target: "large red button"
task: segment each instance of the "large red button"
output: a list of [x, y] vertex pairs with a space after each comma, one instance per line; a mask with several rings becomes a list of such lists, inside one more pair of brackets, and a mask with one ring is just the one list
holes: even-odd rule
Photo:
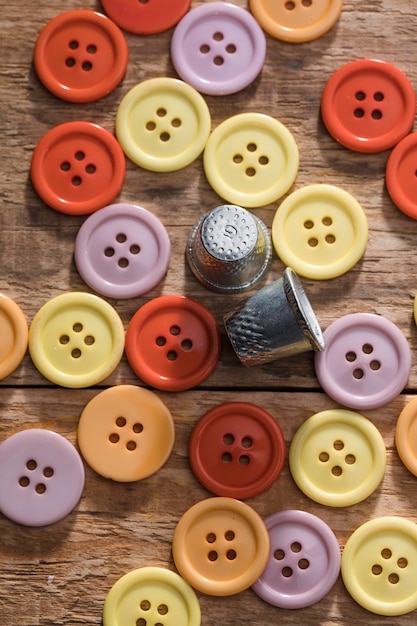
[[393, 203], [405, 214], [413, 219], [417, 219], [417, 177], [416, 173], [417, 143], [417, 132], [413, 132], [401, 140], [393, 149], [387, 161], [385, 177], [387, 189]]
[[198, 480], [208, 489], [217, 495], [240, 499], [252, 497], [266, 490], [278, 477], [285, 461], [285, 441], [281, 428], [272, 416], [265, 410], [252, 404], [243, 402], [229, 402], [216, 407], [206, 413], [193, 429], [189, 443], [189, 456], [191, 467]]
[[87, 10], [74, 10], [59, 15], [46, 24], [39, 35], [34, 48], [34, 66], [39, 79], [48, 90], [58, 97], [71, 102], [83, 103], [97, 100], [111, 92], [121, 81], [126, 71], [128, 60], [128, 47], [123, 34], [117, 26], [103, 14]]
[[36, 192], [47, 205], [60, 212], [68, 214], [89, 214], [111, 203], [120, 190], [124, 181], [126, 166], [124, 154], [119, 144], [112, 134], [101, 126], [83, 121], [74, 121], [61, 124], [48, 131], [40, 140], [34, 150], [31, 163], [31, 179]]
[[100, 0], [104, 10], [111, 19], [122, 28], [127, 31], [136, 34], [141, 34], [145, 35], [163, 32], [176, 25], [189, 9], [192, 0]]
[[220, 332], [216, 321], [210, 312], [201, 304], [187, 297], [178, 295], [169, 295], [156, 298], [143, 305], [132, 318], [128, 326], [125, 339], [125, 350], [128, 361], [134, 372], [146, 383], [158, 389], [169, 391], [181, 391], [196, 386], [209, 376], [219, 360], [221, 347]]
[[331, 76], [323, 91], [321, 103], [321, 110], [323, 121], [328, 131], [340, 144], [352, 150], [364, 153], [374, 153], [386, 150], [392, 147], [409, 132], [412, 127], [416, 112], [416, 97], [410, 81], [400, 70], [391, 64], [380, 60], [364, 59], [351, 62], [343, 66]]

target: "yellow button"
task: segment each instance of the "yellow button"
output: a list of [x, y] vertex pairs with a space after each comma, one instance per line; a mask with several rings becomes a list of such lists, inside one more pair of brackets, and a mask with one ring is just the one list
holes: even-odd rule
[[341, 570], [342, 578], [348, 592], [359, 605], [376, 614], [388, 616], [402, 615], [417, 609], [417, 590], [416, 579], [417, 557], [417, 524], [407, 519], [393, 516], [374, 519], [364, 523], [349, 537], [343, 552], [341, 562]]
[[348, 506], [364, 500], [378, 487], [384, 475], [386, 464], [386, 452], [384, 442], [380, 433], [370, 420], [357, 413], [343, 409], [333, 409], [318, 413], [309, 418], [299, 427], [292, 440], [289, 453], [289, 464], [292, 477], [300, 489], [313, 500], [324, 505], [338, 507]]
[[41, 307], [34, 318], [29, 331], [29, 352], [35, 366], [41, 374], [54, 383], [65, 387], [78, 388], [85, 387], [99, 383], [112, 373], [120, 361], [124, 348], [124, 330], [122, 322], [115, 310], [106, 301], [92, 294], [79, 292], [72, 292], [56, 296]]
[[0, 379], [7, 377], [16, 369], [23, 359], [28, 345], [28, 327], [26, 319], [20, 307], [10, 298], [0, 293]]
[[242, 207], [253, 208], [263, 206], [275, 201], [287, 192], [293, 183], [298, 172], [299, 160], [298, 147], [289, 129], [276, 119], [260, 113], [241, 113], [227, 119], [216, 128], [208, 139], [204, 154], [204, 169], [208, 182], [217, 194], [227, 201]]
[[337, 187], [324, 184], [314, 184], [299, 189], [288, 196], [281, 204], [275, 214], [272, 225], [272, 237], [274, 248], [284, 264], [294, 269], [299, 275], [314, 279], [330, 279], [344, 274], [358, 262], [365, 251], [368, 239], [368, 227], [366, 215], [357, 200], [347, 192]]
[[198, 599], [193, 589], [176, 573], [161, 567], [154, 567], [150, 566], [134, 570], [124, 575], [113, 585], [106, 598], [103, 610], [103, 626], [126, 626], [130, 625], [143, 626], [149, 625], [170, 626], [201, 626], [201, 612]]
[[279, 0], [249, 0], [250, 8], [254, 16], [264, 30], [274, 37], [278, 39], [294, 43], [308, 42], [325, 34], [337, 21], [341, 13], [343, 5], [343, 0]]
[[398, 418], [395, 431], [395, 442], [397, 451], [400, 458], [403, 463], [411, 473], [417, 476], [417, 398], [413, 398], [410, 402], [408, 402], [401, 412]]
[[210, 132], [211, 119], [208, 107], [203, 97], [191, 86], [177, 79], [164, 77], [150, 79], [138, 84], [125, 95], [120, 104], [116, 116], [116, 134], [119, 142], [128, 158], [137, 165], [151, 171], [166, 172], [181, 169], [193, 162], [202, 153]]
[[253, 584], [259, 577], [265, 568], [269, 554], [269, 534], [263, 521], [255, 510], [243, 502], [227, 497], [215, 497], [198, 502], [185, 512], [177, 524], [174, 534], [172, 550], [175, 564], [179, 572], [192, 587], [206, 594], [218, 596], [226, 596], [241, 592]]
[[116, 481], [125, 482], [141, 480], [156, 472], [167, 460], [172, 450], [175, 437], [174, 423], [170, 411], [154, 392], [131, 385], [121, 385], [106, 389], [94, 397], [85, 407], [80, 417], [78, 429], [78, 443], [82, 454], [87, 463], [99, 474]]

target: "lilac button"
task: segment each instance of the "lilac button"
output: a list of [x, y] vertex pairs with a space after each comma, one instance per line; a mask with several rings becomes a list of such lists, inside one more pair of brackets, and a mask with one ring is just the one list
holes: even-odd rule
[[382, 316], [366, 313], [353, 313], [340, 318], [331, 324], [323, 333], [326, 348], [323, 352], [315, 354], [315, 371], [320, 384], [330, 397], [341, 404], [354, 409], [373, 409], [387, 404], [399, 394], [407, 383], [411, 367], [411, 352], [407, 340], [396, 325]]
[[318, 602], [331, 590], [340, 572], [340, 550], [338, 542], [333, 532], [321, 519], [307, 512], [295, 510], [288, 510], [275, 513], [264, 519], [270, 538], [270, 556], [264, 572], [252, 587], [256, 594], [268, 603], [281, 608], [294, 609], [306, 607]]
[[68, 440], [56, 433], [42, 429], [30, 429], [13, 434], [0, 445], [0, 512], [9, 519], [20, 524], [37, 527], [54, 523], [69, 514], [78, 503], [84, 487], [84, 466], [76, 449]]
[[128, 204], [112, 204], [94, 213], [83, 223], [76, 237], [74, 253], [75, 262], [79, 273], [85, 282], [98, 293], [111, 298], [132, 298], [148, 292], [160, 282], [167, 270], [171, 250], [169, 236], [164, 226], [154, 214], [139, 206]]
[[266, 51], [266, 42], [264, 33], [254, 17], [246, 10], [238, 6], [222, 2], [215, 2], [196, 7], [186, 14], [176, 27], [171, 42], [171, 58], [177, 72], [181, 78], [202, 93], [212, 95], [231, 94], [241, 90], [254, 81], [263, 67]]

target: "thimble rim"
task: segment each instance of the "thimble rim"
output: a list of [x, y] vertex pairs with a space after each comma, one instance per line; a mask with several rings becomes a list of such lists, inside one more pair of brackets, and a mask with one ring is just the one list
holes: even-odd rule
[[300, 325], [302, 331], [309, 341], [313, 350], [321, 352], [325, 349], [325, 343], [321, 328], [313, 309], [302, 285], [295, 271], [288, 266], [284, 271], [283, 276], [283, 285], [287, 299]]

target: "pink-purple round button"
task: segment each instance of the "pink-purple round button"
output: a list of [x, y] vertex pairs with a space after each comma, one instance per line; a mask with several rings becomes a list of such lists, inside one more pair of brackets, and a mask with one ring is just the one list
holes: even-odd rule
[[0, 444], [0, 512], [6, 517], [19, 524], [36, 527], [52, 524], [68, 515], [78, 503], [84, 487], [85, 474], [81, 458], [74, 446], [60, 434], [44, 429], [27, 429], [13, 435]]
[[149, 291], [161, 281], [168, 268], [171, 248], [168, 234], [163, 224], [154, 214], [140, 206], [120, 203], [107, 206], [91, 215], [82, 225], [75, 240], [74, 257], [79, 274], [90, 287], [100, 294], [108, 297], [125, 299], [139, 296]]
[[171, 42], [171, 57], [174, 67], [181, 78], [200, 92], [209, 95], [222, 95], [236, 93], [252, 83], [261, 71], [264, 63], [266, 51], [266, 41], [263, 31], [253, 16], [246, 9], [224, 2], [214, 2], [198, 6], [185, 15], [175, 28]]
[[287, 510], [272, 514], [264, 519], [270, 538], [270, 555], [265, 570], [252, 587], [256, 594], [265, 601], [277, 607], [289, 609], [296, 609], [310, 606], [320, 600], [330, 592], [340, 572], [340, 550], [338, 542], [333, 532], [326, 523], [314, 515], [304, 511], [294, 510]]
[[412, 359], [409, 344], [399, 328], [391, 321], [379, 315], [368, 313], [353, 313], [340, 318], [334, 322], [324, 331], [323, 335], [326, 346], [324, 352], [315, 354], [315, 370], [319, 383], [331, 398], [344, 406], [355, 409], [374, 409], [389, 403], [402, 391], [408, 380], [410, 373]]

